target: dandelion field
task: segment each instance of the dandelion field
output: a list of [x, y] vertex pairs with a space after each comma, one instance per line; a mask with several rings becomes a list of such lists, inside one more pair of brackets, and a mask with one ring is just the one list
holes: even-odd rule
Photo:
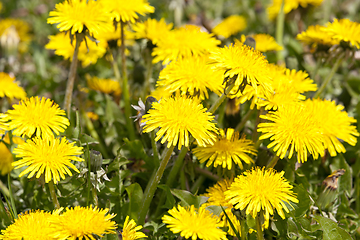
[[360, 239], [360, 149], [359, 145], [360, 91], [359, 55], [360, 41], [360, 2], [353, 0], [256, 0], [250, 1], [220, 0], [28, 0], [2, 0], [0, 6], [0, 240], [31, 239], [157, 239], [203, 239], [207, 240], [246, 239]]

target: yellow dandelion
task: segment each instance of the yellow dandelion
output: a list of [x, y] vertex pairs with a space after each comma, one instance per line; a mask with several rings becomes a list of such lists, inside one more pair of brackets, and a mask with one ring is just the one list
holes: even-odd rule
[[250, 85], [257, 91], [258, 85], [266, 89], [270, 89], [270, 83], [271, 79], [269, 73], [269, 64], [264, 55], [260, 52], [239, 42], [236, 43], [236, 44], [219, 48], [211, 53], [209, 57], [211, 61], [211, 64], [214, 70], [223, 72], [225, 78], [236, 78], [235, 83], [235, 90], [245, 82]]
[[338, 40], [336, 40], [332, 38], [330, 33], [326, 31], [325, 31], [323, 27], [319, 25], [315, 25], [313, 26], [309, 26], [306, 31], [304, 31], [297, 35], [296, 39], [304, 43], [312, 46], [313, 48], [319, 45], [327, 45], [331, 46], [332, 45], [338, 44], [341, 42]]
[[136, 226], [136, 224], [134, 220], [132, 218], [129, 222], [129, 216], [127, 216], [124, 223], [122, 234], [122, 239], [125, 240], [133, 240], [141, 238], [147, 238], [147, 236], [143, 233], [138, 231], [142, 229], [142, 226]]
[[[299, 5], [305, 8], [309, 5], [318, 6], [324, 1], [322, 0], [284, 0], [284, 9], [283, 7], [284, 14], [287, 14], [293, 10], [298, 9]], [[267, 7], [267, 12], [270, 20], [271, 19], [275, 19], [279, 13], [283, 0], [272, 0], [272, 4]]]
[[103, 93], [110, 94], [114, 94], [115, 96], [119, 96], [121, 93], [121, 89], [120, 84], [118, 81], [111, 79], [107, 79], [99, 78], [95, 76], [94, 77], [90, 77], [89, 75], [86, 76], [87, 80], [87, 83], [89, 88], [94, 90], [99, 91]]
[[254, 219], [259, 212], [264, 215], [264, 228], [268, 228], [270, 215], [274, 215], [275, 208], [281, 218], [285, 219], [284, 209], [287, 213], [289, 210], [285, 203], [291, 204], [290, 202], [298, 203], [296, 196], [292, 190], [293, 187], [283, 176], [285, 172], [283, 171], [279, 173], [272, 169], [267, 169], [256, 167], [236, 177], [229, 189], [225, 193], [226, 197], [232, 205], [233, 204], [235, 209], [246, 210], [246, 214], [250, 214]]
[[199, 146], [206, 146], [206, 144], [212, 144], [216, 138], [217, 126], [211, 121], [215, 118], [211, 113], [207, 112], [205, 107], [195, 99], [183, 97], [174, 97], [161, 99], [160, 102], [154, 102], [151, 108], [146, 115], [143, 116], [144, 132], [150, 132], [158, 128], [160, 128], [156, 135], [155, 141], [157, 141], [163, 136], [164, 136], [161, 141], [162, 144], [167, 141], [167, 147], [178, 145], [178, 150], [183, 146], [188, 147], [190, 139], [189, 134], [193, 136]]
[[214, 34], [224, 36], [222, 37], [228, 38], [232, 35], [244, 30], [247, 26], [247, 22], [245, 18], [242, 16], [236, 15], [232, 15], [226, 18], [220, 23], [213, 28], [212, 31]]
[[171, 31], [160, 39], [159, 40], [156, 47], [153, 50], [152, 56], [155, 56], [152, 63], [156, 63], [160, 61], [165, 65], [179, 58], [188, 58], [192, 56], [200, 56], [207, 55], [211, 51], [215, 49], [221, 42], [215, 38], [213, 34], [206, 33], [201, 31], [197, 28], [187, 26], [175, 29]]
[[[1, 135], [5, 133], [5, 131], [3, 131], [0, 127], [0, 133], [0, 137], [3, 137], [3, 141], [5, 142], [0, 142], [0, 174], [3, 175], [7, 174], [12, 171], [13, 167], [12, 165], [13, 161], [13, 156], [9, 149], [8, 148], [5, 143], [10, 144], [10, 139], [9, 134], [4, 135], [6, 136], [1, 136]], [[20, 144], [24, 143], [23, 139], [19, 137], [14, 137], [13, 136], [12, 141], [14, 144]]]
[[98, 120], [99, 119], [99, 115], [93, 112], [86, 112], [88, 118], [94, 121]]
[[[221, 206], [225, 209], [226, 213], [230, 219], [239, 234], [241, 233], [241, 229], [240, 222], [232, 212], [233, 205], [227, 200], [225, 195], [225, 191], [227, 191], [233, 182], [233, 180], [225, 179], [222, 180], [217, 182], [214, 186], [207, 189], [206, 191], [207, 193], [203, 195], [209, 198], [208, 199], [207, 202], [202, 205], [202, 206], [206, 207], [211, 206]], [[222, 212], [219, 217], [220, 217], [220, 223], [222, 227], [228, 227], [228, 234], [235, 236], [235, 233], [231, 227], [231, 226], [224, 213]]]
[[275, 39], [275, 38], [270, 35], [261, 33], [260, 34], [256, 34], [251, 36], [255, 41], [255, 49], [261, 52], [274, 51], [278, 51], [283, 49], [283, 47], [278, 44]]
[[72, 176], [72, 174], [69, 168], [71, 168], [78, 173], [79, 171], [70, 161], [83, 161], [85, 160], [77, 156], [83, 154], [82, 147], [75, 146], [75, 142], [71, 143], [64, 137], [60, 139], [52, 137], [42, 138], [36, 137], [29, 139], [24, 143], [17, 146], [13, 151], [17, 158], [22, 158], [19, 160], [14, 162], [13, 166], [17, 169], [25, 166], [29, 166], [19, 174], [19, 178], [29, 173], [28, 178], [30, 178], [36, 174], [36, 178], [38, 178], [43, 174], [45, 174], [45, 182], [47, 183], [52, 180], [56, 184], [60, 179], [60, 177], [65, 180], [65, 174]]
[[[96, 44], [95, 42], [89, 40], [85, 41], [82, 41], [79, 47], [78, 58], [79, 61], [82, 62], [82, 66], [85, 67], [91, 64], [95, 64], [99, 58], [101, 58], [106, 53], [107, 45], [107, 41], [103, 40]], [[72, 45], [69, 38], [65, 33], [60, 33], [53, 36], [49, 36], [50, 42], [44, 46], [47, 49], [55, 50], [55, 55], [63, 56], [65, 60], [70, 60], [71, 62], [74, 53], [75, 45], [75, 40]]]
[[13, 169], [12, 165], [13, 161], [13, 158], [12, 154], [5, 144], [2, 141], [0, 144], [0, 171], [1, 175], [5, 175], [9, 173]]
[[354, 46], [358, 49], [360, 48], [360, 23], [354, 22], [348, 19], [334, 19], [333, 23], [328, 23], [327, 26], [322, 28], [322, 30], [326, 32], [330, 35], [333, 40], [338, 41], [342, 41], [347, 42]]
[[[173, 96], [173, 93], [169, 91], [166, 87], [159, 87], [155, 88], [152, 92], [151, 90], [151, 94], [148, 96], [147, 97], [151, 96], [158, 100], [165, 98], [169, 98], [169, 97]], [[179, 93], [178, 95], [180, 95]]]
[[180, 233], [181, 237], [183, 237], [187, 239], [190, 238], [193, 240], [199, 239], [210, 240], [226, 240], [226, 233], [219, 228], [218, 217], [214, 215], [203, 207], [197, 209], [192, 205], [189, 207], [183, 207], [179, 205], [168, 211], [169, 215], [163, 215], [162, 220], [172, 232], [176, 234]]
[[322, 134], [321, 124], [316, 116], [319, 113], [315, 112], [313, 107], [302, 103], [294, 103], [280, 108], [275, 112], [270, 112], [260, 117], [269, 121], [258, 125], [258, 132], [262, 132], [264, 134], [258, 139], [265, 139], [269, 138], [272, 142], [266, 147], [270, 148], [274, 147], [277, 157], [284, 158], [289, 148], [289, 153], [288, 158], [291, 158], [294, 152], [296, 152], [298, 161], [303, 162], [307, 161], [308, 153], [310, 153], [316, 159], [320, 156], [324, 156], [324, 137]]
[[231, 128], [227, 128], [226, 133], [222, 128], [217, 139], [213, 145], [208, 145], [204, 147], [198, 147], [193, 150], [194, 155], [200, 160], [200, 163], [207, 161], [206, 167], [208, 167], [213, 164], [215, 167], [220, 166], [229, 170], [231, 170], [234, 163], [240, 167], [240, 169], [243, 169], [243, 162], [250, 164], [254, 162], [248, 154], [252, 155], [256, 155], [256, 150], [252, 141], [247, 139], [243, 136], [241, 139], [239, 136], [239, 132], [235, 132], [235, 130]]
[[157, 87], [163, 87], [170, 92], [173, 93], [180, 90], [181, 95], [199, 96], [201, 100], [203, 99], [209, 98], [208, 89], [214, 92], [219, 95], [223, 94], [224, 88], [223, 81], [223, 77], [222, 73], [218, 71], [214, 71], [207, 63], [208, 59], [207, 57], [190, 57], [188, 58], [181, 58], [176, 61], [171, 62], [169, 65], [160, 72], [159, 79], [157, 82]]
[[118, 22], [122, 21], [123, 22], [128, 22], [135, 23], [135, 20], [138, 19], [138, 14], [143, 15], [145, 15], [149, 13], [153, 13], [155, 9], [154, 7], [150, 6], [147, 0], [133, 0], [129, 1], [125, 0], [101, 0], [101, 2], [105, 5], [107, 10], [112, 13], [112, 18], [116, 20]]
[[342, 141], [346, 142], [351, 145], [355, 146], [357, 142], [357, 137], [360, 135], [356, 128], [353, 124], [357, 122], [355, 118], [349, 117], [347, 112], [342, 110], [344, 110], [344, 106], [340, 105], [336, 105], [335, 101], [324, 100], [316, 99], [313, 100], [307, 100], [304, 104], [313, 106], [314, 110], [317, 114], [314, 114], [313, 118], [316, 118], [321, 125], [322, 130], [322, 134], [324, 137], [324, 146], [329, 152], [331, 156], [336, 156], [338, 151], [340, 153], [344, 153], [347, 151], [341, 142]]
[[59, 215], [51, 221], [55, 229], [52, 235], [54, 238], [62, 240], [90, 239], [95, 240], [94, 236], [101, 237], [106, 234], [115, 234], [115, 231], [117, 224], [113, 221], [110, 220], [116, 216], [113, 214], [108, 214], [109, 209], [100, 209], [96, 207], [83, 207], [77, 206], [73, 208], [66, 208], [66, 211]]
[[52, 214], [48, 212], [44, 212], [43, 210], [38, 210], [34, 211], [28, 211], [24, 213], [19, 214], [15, 220], [13, 224], [9, 225], [6, 229], [1, 231], [0, 240], [13, 240], [26, 239], [49, 240], [53, 240], [57, 239], [51, 236], [55, 229], [51, 222], [53, 218]]
[[71, 34], [82, 33], [84, 29], [88, 31], [91, 35], [95, 34], [102, 29], [111, 29], [112, 27], [111, 15], [103, 6], [102, 1], [88, 0], [66, 0], [63, 2], [55, 5], [55, 10], [50, 12], [47, 21], [48, 24], [57, 24], [57, 27], [61, 32], [66, 31], [71, 31]]
[[18, 82], [15, 81], [15, 77], [10, 76], [9, 74], [2, 72], [0, 72], [0, 97], [8, 97], [11, 101], [15, 98], [19, 99], [23, 99], [26, 98], [26, 93], [23, 88], [19, 86]]
[[65, 111], [60, 109], [58, 105], [51, 100], [46, 98], [40, 98], [38, 96], [23, 100], [18, 104], [12, 106], [14, 110], [8, 110], [5, 119], [9, 121], [8, 124], [10, 130], [13, 130], [13, 134], [17, 136], [24, 136], [31, 137], [34, 133], [38, 137], [43, 136], [41, 137], [53, 136], [53, 132], [57, 135], [64, 131], [70, 124], [68, 119], [65, 116]]
[[[109, 46], [113, 46], [112, 45], [111, 41], [115, 41], [117, 42], [117, 46], [121, 46], [121, 28], [119, 23], [116, 24], [118, 25], [113, 25], [111, 29], [112, 30], [106, 29], [100, 29], [100, 31], [96, 34], [94, 34], [94, 37], [105, 45], [104, 43], [109, 42]], [[131, 31], [130, 31], [129, 27], [125, 27], [124, 29], [125, 43], [126, 46], [131, 46], [135, 44], [135, 34]]]
[[31, 39], [30, 30], [30, 25], [25, 21], [20, 19], [12, 18], [7, 18], [0, 20], [0, 37], [1, 45], [9, 45], [14, 44], [13, 40], [19, 41], [19, 50], [22, 52], [26, 51], [26, 50]]
[[273, 91], [264, 91], [262, 95], [257, 96], [259, 99], [258, 104], [261, 106], [265, 106], [265, 110], [269, 110], [271, 109], [276, 110], [278, 107], [287, 105], [300, 100], [305, 100], [305, 96], [300, 94], [310, 91], [317, 91], [317, 86], [311, 78], [310, 80], [308, 73], [301, 71], [292, 70], [275, 65], [271, 63], [273, 77], [272, 86]]
[[137, 23], [132, 26], [133, 30], [134, 30], [136, 39], [138, 39], [145, 38], [151, 40], [153, 44], [157, 44], [158, 41], [164, 36], [168, 34], [171, 29], [172, 29], [173, 25], [172, 23], [168, 24], [167, 24], [163, 18], [159, 21], [155, 20], [157, 19], [152, 19], [148, 18], [145, 22], [139, 22]]

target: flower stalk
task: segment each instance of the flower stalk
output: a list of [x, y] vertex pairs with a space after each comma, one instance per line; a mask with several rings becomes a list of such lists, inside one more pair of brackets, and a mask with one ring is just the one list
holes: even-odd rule
[[52, 201], [54, 205], [55, 209], [59, 209], [60, 207], [60, 205], [57, 198], [55, 189], [53, 181], [49, 181], [48, 184], [49, 188]]
[[230, 92], [235, 85], [236, 84], [232, 84], [228, 86], [225, 91], [210, 108], [207, 112], [214, 113], [221, 104], [227, 97]]
[[[282, 0], [282, 2], [276, 22], [276, 42], [282, 47], [283, 47], [283, 43], [284, 27], [284, 21], [285, 17], [284, 10], [284, 0]], [[284, 57], [283, 50], [281, 50], [276, 52], [277, 60], [279, 65], [281, 65], [283, 62], [284, 64]]]
[[135, 140], [135, 132], [132, 120], [131, 119], [131, 110], [130, 99], [128, 82], [126, 66], [125, 41], [125, 31], [124, 33], [125, 24], [122, 20], [121, 23], [121, 46], [120, 50], [121, 54], [121, 68], [122, 80], [123, 86], [122, 84], [123, 91], [123, 95], [125, 111], [125, 116], [128, 132], [129, 130], [129, 137], [131, 141]]
[[338, 57], [336, 61], [329, 74], [325, 80], [322, 84], [321, 86], [315, 94], [313, 98], [315, 99], [318, 98], [325, 89], [328, 84], [331, 80], [340, 66], [344, 58], [344, 55], [342, 55]]
[[264, 240], [264, 239], [261, 223], [260, 218], [260, 214], [257, 214], [255, 221], [256, 220], [257, 239], [260, 240]]
[[78, 61], [78, 56], [79, 48], [80, 44], [83, 39], [83, 35], [81, 34], [76, 34], [75, 37], [75, 47], [73, 56], [72, 61], [70, 67], [66, 89], [64, 103], [64, 108], [67, 112], [69, 118], [70, 118], [70, 114], [72, 98], [73, 91], [76, 74]]
[[175, 146], [172, 145], [171, 147], [166, 149], [165, 155], [162, 161], [161, 162], [159, 167], [156, 172], [152, 176], [146, 188], [144, 193], [144, 197], [141, 209], [138, 216], [138, 223], [139, 225], [143, 225], [145, 221], [145, 218], [151, 203], [153, 197], [155, 192], [164, 172], [172, 153]]

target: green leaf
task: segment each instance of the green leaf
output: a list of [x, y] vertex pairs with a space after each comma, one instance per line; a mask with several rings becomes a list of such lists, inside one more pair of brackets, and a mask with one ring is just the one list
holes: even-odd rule
[[98, 144], [99, 142], [97, 140], [90, 136], [86, 134], [81, 134], [80, 138], [79, 139], [81, 143], [82, 146], [84, 146], [88, 144]]
[[191, 192], [184, 190], [174, 189], [170, 191], [172, 192], [171, 193], [178, 198], [179, 198], [184, 205], [185, 206], [189, 206], [193, 205], [197, 208], [199, 208], [201, 204], [205, 203], [207, 201], [208, 197], [202, 196], [194, 196]]
[[129, 186], [125, 188], [128, 194], [129, 198], [129, 206], [128, 213], [129, 217], [137, 221], [138, 211], [139, 213], [141, 206], [142, 208], [143, 192], [141, 187], [138, 183], [134, 183]]
[[299, 185], [298, 185], [294, 188], [294, 192], [297, 194], [297, 198], [299, 201], [299, 203], [298, 203], [294, 213], [296, 218], [304, 216], [309, 209], [311, 205], [312, 202], [310, 198], [309, 194], [302, 184]]
[[323, 232], [323, 239], [326, 240], [340, 240], [338, 239], [345, 240], [352, 240], [351, 236], [343, 229], [339, 227], [338, 227], [337, 223], [332, 220], [331, 219], [320, 216], [314, 216], [314, 218], [320, 225]]
[[165, 191], [166, 195], [166, 201], [164, 205], [160, 207], [170, 209], [174, 207], [175, 205], [175, 199], [171, 193], [171, 189], [167, 185], [163, 184], [159, 184], [158, 187], [159, 188]]

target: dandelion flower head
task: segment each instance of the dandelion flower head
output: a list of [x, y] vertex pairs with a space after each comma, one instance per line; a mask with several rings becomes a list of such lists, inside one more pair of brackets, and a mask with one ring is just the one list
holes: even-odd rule
[[36, 137], [29, 139], [24, 143], [17, 146], [13, 152], [17, 158], [22, 158], [19, 160], [14, 162], [13, 165], [16, 169], [26, 166], [28, 167], [20, 173], [19, 178], [30, 172], [28, 179], [35, 175], [38, 179], [43, 173], [45, 176], [45, 182], [47, 183], [52, 180], [56, 184], [60, 179], [60, 177], [65, 180], [65, 174], [72, 176], [72, 173], [69, 168], [71, 168], [78, 173], [79, 171], [70, 161], [83, 161], [85, 160], [77, 156], [83, 154], [82, 147], [75, 146], [75, 143], [69, 143], [67, 139], [64, 137], [60, 139], [53, 136], [42, 138]]
[[0, 98], [7, 97], [12, 101], [14, 98], [21, 99], [25, 99], [26, 97], [26, 93], [23, 88], [19, 86], [18, 82], [15, 81], [15, 77], [13, 77], [6, 73], [2, 72], [0, 72]]
[[147, 236], [143, 233], [138, 231], [142, 229], [142, 226], [136, 226], [136, 224], [134, 220], [133, 219], [129, 220], [129, 216], [127, 216], [124, 223], [122, 234], [122, 239], [125, 240], [133, 240], [141, 238], [146, 238]]
[[295, 151], [297, 154], [297, 158], [299, 162], [303, 162], [307, 161], [308, 153], [310, 153], [316, 160], [319, 156], [323, 156], [325, 148], [323, 144], [324, 138], [322, 134], [321, 123], [316, 115], [321, 114], [315, 111], [313, 106], [305, 105], [300, 102], [298, 103], [294, 103], [280, 108], [275, 112], [269, 112], [265, 115], [259, 116], [262, 118], [269, 121], [269, 122], [260, 123], [258, 127], [258, 131], [263, 133], [259, 139], [265, 139], [269, 138], [272, 142], [266, 147], [270, 148], [274, 147], [274, 150], [281, 159], [284, 158], [288, 150], [289, 150], [288, 158], [290, 159]]
[[214, 215], [203, 207], [197, 209], [192, 205], [189, 207], [183, 207], [179, 205], [168, 211], [169, 215], [163, 215], [162, 220], [172, 232], [176, 234], [180, 233], [181, 237], [190, 238], [193, 240], [199, 239], [210, 240], [226, 240], [226, 233], [219, 228], [218, 217]]
[[164, 36], [168, 34], [171, 29], [172, 29], [173, 25], [172, 23], [168, 24], [167, 24], [163, 18], [159, 21], [155, 19], [150, 19], [150, 18], [143, 22], [139, 22], [133, 25], [132, 27], [135, 33], [135, 37], [138, 39], [142, 39], [143, 38], [151, 40], [153, 44], [157, 44], [158, 41]]
[[171, 31], [165, 35], [157, 42], [157, 46], [153, 50], [152, 56], [154, 56], [153, 63], [156, 63], [160, 61], [165, 65], [179, 58], [188, 58], [194, 56], [196, 57], [206, 55], [211, 51], [215, 49], [221, 42], [215, 38], [213, 34], [210, 34], [206, 32], [202, 32], [198, 27], [184, 26], [186, 27], [177, 28]]
[[109, 12], [105, 9], [101, 1], [89, 0], [66, 0], [63, 2], [55, 5], [55, 10], [50, 12], [47, 21], [48, 24], [57, 24], [57, 27], [61, 32], [66, 31], [71, 31], [71, 34], [80, 33], [87, 29], [91, 35], [95, 34], [102, 29], [107, 29], [111, 30], [112, 26], [111, 16]]
[[304, 31], [298, 34], [296, 38], [297, 39], [303, 43], [311, 45], [313, 48], [319, 45], [326, 45], [330, 46], [341, 43], [339, 42], [341, 41], [332, 38], [330, 33], [326, 31], [325, 30], [323, 26], [317, 25], [312, 25], [314, 26], [309, 26], [306, 31]]
[[242, 16], [238, 15], [231, 15], [223, 20], [222, 22], [215, 26], [212, 30], [213, 34], [220, 35], [226, 38], [229, 38], [230, 36], [242, 31], [247, 27], [247, 23], [246, 19]]
[[52, 235], [55, 238], [74, 240], [79, 239], [90, 239], [94, 240], [93, 235], [101, 237], [105, 234], [115, 234], [116, 223], [110, 220], [116, 216], [113, 214], [108, 214], [109, 209], [100, 209], [96, 207], [83, 207], [77, 206], [73, 208], [66, 208], [66, 211], [61, 214], [59, 213], [58, 217], [53, 219], [52, 223], [55, 227], [55, 230]]
[[1, 43], [2, 45], [6, 44], [6, 42], [10, 41], [10, 38], [16, 38], [19, 42], [19, 43], [18, 47], [20, 52], [25, 52], [31, 39], [30, 30], [30, 25], [25, 21], [20, 19], [12, 18], [6, 18], [1, 20], [0, 21], [0, 37]]
[[17, 136], [25, 136], [30, 137], [34, 134], [39, 137], [41, 136], [44, 137], [53, 136], [53, 132], [58, 135], [66, 129], [70, 125], [69, 121], [65, 116], [65, 111], [60, 109], [58, 105], [51, 100], [46, 98], [40, 98], [37, 96], [27, 99], [23, 100], [18, 104], [13, 104], [13, 110], [8, 110], [6, 114], [6, 118], [4, 118], [10, 122], [7, 123], [10, 129], [13, 130], [13, 134]]
[[289, 204], [290, 202], [298, 203], [296, 196], [293, 192], [290, 183], [283, 177], [284, 171], [279, 173], [272, 169], [266, 169], [257, 167], [247, 171], [235, 178], [228, 191], [225, 192], [226, 198], [230, 203], [234, 205], [234, 208], [242, 210], [246, 209], [246, 214], [250, 214], [254, 219], [259, 212], [263, 212], [265, 221], [264, 224], [264, 228], [268, 228], [270, 215], [273, 215], [275, 209], [282, 219], [286, 218], [284, 212], [290, 212], [285, 202]]
[[221, 71], [224, 75], [225, 78], [235, 78], [235, 92], [246, 80], [246, 84], [251, 85], [257, 92], [258, 85], [263, 88], [268, 89], [270, 88], [271, 79], [269, 75], [269, 64], [264, 55], [260, 52], [250, 47], [245, 45], [238, 41], [238, 42], [229, 46], [212, 51], [209, 57], [212, 68], [217, 71]]
[[212, 144], [216, 138], [217, 128], [213, 122], [214, 116], [210, 113], [195, 99], [183, 97], [162, 98], [159, 102], [154, 102], [151, 108], [146, 115], [143, 116], [144, 126], [144, 132], [150, 132], [160, 127], [160, 129], [156, 134], [155, 142], [157, 141], [163, 136], [161, 142], [162, 144], [167, 141], [167, 147], [178, 145], [178, 150], [183, 146], [188, 147], [190, 139], [189, 133], [193, 136], [199, 146], [206, 146], [206, 144]]
[[301, 100], [305, 100], [305, 96], [300, 94], [310, 91], [317, 91], [317, 86], [311, 78], [310, 80], [308, 73], [301, 71], [292, 70], [278, 66], [278, 65], [271, 64], [273, 77], [272, 86], [273, 91], [264, 91], [263, 95], [259, 95], [259, 105], [264, 106], [266, 111], [271, 109], [276, 110], [278, 107], [290, 104]]
[[[105, 40], [101, 40], [100, 42], [96, 43], [90, 40], [80, 42], [78, 57], [78, 61], [82, 62], [82, 66], [85, 67], [91, 64], [95, 64], [99, 58], [101, 58], [106, 53], [108, 44]], [[57, 35], [49, 36], [50, 42], [44, 46], [47, 49], [55, 50], [55, 55], [63, 56], [65, 60], [68, 60], [72, 61], [73, 56], [75, 48], [75, 40], [72, 45], [69, 37], [64, 33], [58, 33]]]
[[348, 19], [334, 19], [333, 23], [328, 23], [326, 26], [321, 29], [326, 32], [330, 35], [332, 40], [338, 41], [342, 41], [347, 42], [354, 46], [358, 49], [360, 48], [360, 23], [354, 22]]
[[[283, 7], [284, 14], [287, 14], [296, 9], [300, 6], [304, 7], [304, 8], [309, 6], [307, 5], [319, 6], [324, 1], [322, 0], [284, 0], [284, 9]], [[270, 20], [271, 19], [272, 20], [276, 18], [280, 11], [283, 0], [272, 0], [272, 4], [267, 7], [267, 12]]]
[[227, 130], [220, 129], [218, 138], [213, 145], [208, 145], [204, 147], [198, 147], [193, 150], [194, 155], [200, 160], [200, 163], [207, 161], [206, 167], [209, 167], [212, 163], [215, 167], [220, 166], [229, 170], [231, 170], [233, 166], [233, 163], [237, 165], [243, 170], [243, 163], [250, 164], [254, 162], [249, 155], [256, 155], [256, 150], [252, 141], [247, 139], [244, 137], [240, 138], [239, 134], [240, 133], [229, 127]]
[[195, 57], [191, 56], [186, 58], [180, 58], [176, 61], [172, 61], [169, 65], [160, 72], [159, 79], [157, 82], [157, 87], [165, 87], [165, 89], [172, 93], [180, 90], [182, 95], [198, 96], [202, 99], [209, 98], [208, 90], [212, 91], [221, 96], [224, 88], [223, 83], [223, 77], [221, 73], [212, 69], [207, 63], [208, 59], [207, 57]]
[[[206, 203], [202, 204], [203, 207], [214, 206], [222, 206], [225, 210], [226, 213], [236, 228], [239, 233], [241, 232], [240, 222], [232, 212], [233, 205], [226, 198], [225, 193], [229, 188], [233, 182], [233, 180], [228, 179], [224, 179], [222, 180], [217, 182], [214, 186], [209, 188], [205, 191], [207, 191], [207, 193], [203, 195], [209, 198], [208, 199]], [[222, 212], [219, 217], [221, 218], [220, 222], [222, 225], [222, 227], [229, 227], [228, 234], [235, 236], [235, 233], [228, 222], [228, 221], [224, 213]]]
[[107, 10], [112, 13], [112, 19], [116, 20], [118, 22], [122, 21], [123, 22], [128, 22], [135, 23], [136, 19], [138, 19], [138, 14], [143, 15], [145, 15], [149, 13], [153, 13], [155, 9], [154, 7], [150, 6], [147, 0], [133, 0], [129, 1], [125, 0], [101, 0], [101, 2], [105, 5]]
[[9, 225], [6, 229], [1, 231], [0, 240], [11, 240], [26, 239], [49, 240], [56, 240], [51, 235], [55, 230], [51, 222], [53, 218], [52, 214], [48, 212], [44, 212], [43, 210], [38, 210], [34, 211], [29, 211], [18, 215], [13, 224]]
[[255, 49], [261, 52], [276, 51], [282, 50], [284, 48], [281, 46], [276, 42], [275, 38], [268, 34], [261, 33], [259, 34], [255, 34], [251, 36], [255, 41]]
[[86, 76], [87, 80], [87, 83], [89, 88], [94, 90], [97, 91], [108, 94], [112, 94], [112, 92], [115, 96], [119, 96], [121, 93], [121, 89], [120, 84], [118, 81], [111, 79], [107, 79], [99, 78], [95, 76], [94, 77], [90, 77], [89, 75]]
[[304, 104], [310, 106], [307, 108], [313, 107], [314, 111], [319, 114], [314, 114], [314, 118], [316, 118], [321, 124], [322, 134], [324, 137], [324, 146], [329, 152], [331, 156], [335, 156], [339, 153], [344, 153], [346, 152], [345, 148], [341, 142], [342, 141], [346, 142], [350, 145], [355, 146], [357, 142], [357, 137], [360, 135], [356, 128], [353, 124], [357, 122], [355, 118], [348, 116], [348, 112], [344, 111], [344, 106], [340, 105], [336, 105], [335, 101], [316, 99], [310, 100], [309, 98]]

